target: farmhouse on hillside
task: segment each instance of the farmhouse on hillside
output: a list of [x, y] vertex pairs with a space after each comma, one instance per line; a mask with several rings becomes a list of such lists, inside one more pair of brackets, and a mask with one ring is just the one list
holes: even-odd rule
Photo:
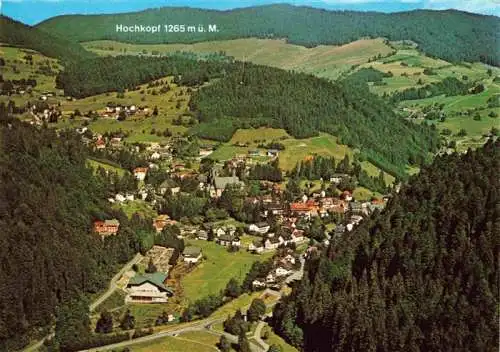
[[166, 274], [157, 272], [152, 274], [136, 275], [130, 279], [127, 285], [127, 289], [128, 293], [125, 299], [125, 303], [166, 303], [173, 293], [171, 289], [167, 287], [164, 283], [167, 277]]

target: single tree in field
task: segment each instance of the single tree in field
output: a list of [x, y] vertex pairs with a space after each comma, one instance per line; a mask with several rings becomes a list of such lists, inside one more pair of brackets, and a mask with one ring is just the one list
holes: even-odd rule
[[145, 271], [147, 272], [145, 273], [155, 273], [157, 270], [156, 266], [153, 263], [153, 262], [151, 257], [148, 263], [148, 266]]
[[99, 319], [96, 324], [95, 332], [98, 333], [108, 333], [112, 332], [113, 328], [113, 319], [111, 313], [106, 310], [104, 310], [101, 314]]
[[131, 314], [130, 310], [127, 310], [126, 314], [124, 316], [121, 321], [120, 327], [125, 330], [129, 330], [134, 328], [135, 324], [135, 317], [132, 315]]

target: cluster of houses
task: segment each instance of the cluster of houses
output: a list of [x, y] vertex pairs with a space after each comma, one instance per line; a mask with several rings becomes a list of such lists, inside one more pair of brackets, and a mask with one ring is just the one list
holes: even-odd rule
[[109, 118], [110, 117], [115, 118], [119, 118], [120, 113], [124, 113], [128, 116], [133, 115], [140, 113], [146, 115], [144, 116], [149, 116], [150, 112], [150, 108], [146, 106], [126, 105], [122, 105], [108, 104], [100, 115], [105, 118]]
[[266, 222], [260, 222], [262, 223], [252, 224], [248, 226], [248, 231], [255, 235], [262, 236], [262, 238], [255, 240], [249, 245], [248, 250], [251, 252], [259, 254], [267, 250], [267, 251], [276, 249], [281, 246], [286, 246], [290, 244], [298, 244], [308, 239], [304, 235], [304, 230], [296, 229], [294, 222], [283, 223], [280, 229], [280, 234], [269, 232], [271, 226]]
[[[126, 303], [167, 303], [169, 298], [173, 296], [174, 292], [167, 284], [168, 274], [170, 267], [170, 259], [175, 249], [154, 245], [147, 253], [141, 262], [143, 264], [151, 262], [156, 267], [157, 271], [153, 273], [136, 274], [129, 278], [128, 282], [125, 289], [127, 293], [125, 300]], [[202, 249], [192, 246], [186, 246], [182, 254], [182, 261], [189, 264], [196, 264], [202, 259]]]
[[281, 289], [282, 285], [288, 281], [291, 281], [292, 275], [302, 270], [301, 266], [302, 264], [300, 256], [290, 249], [288, 249], [282, 253], [282, 255], [275, 256], [273, 260], [273, 264], [271, 268], [264, 276], [256, 278], [252, 283], [252, 287], [256, 290], [267, 288], [275, 289], [277, 290]]

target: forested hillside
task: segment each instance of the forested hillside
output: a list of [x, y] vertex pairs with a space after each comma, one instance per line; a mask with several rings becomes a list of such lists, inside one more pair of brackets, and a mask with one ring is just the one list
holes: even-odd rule
[[129, 56], [90, 59], [70, 65], [57, 77], [58, 86], [68, 95], [82, 97], [115, 90], [134, 89], [138, 85], [168, 75], [174, 75], [176, 83], [189, 86], [199, 86], [213, 78], [217, 78], [193, 93], [189, 107], [201, 123], [190, 131], [205, 138], [223, 141], [228, 141], [237, 128], [266, 126], [284, 129], [295, 138], [306, 138], [325, 132], [338, 136], [343, 144], [360, 148], [368, 160], [394, 175], [404, 176], [406, 164], [418, 164], [426, 160], [429, 152], [435, 151], [438, 146], [437, 134], [433, 128], [408, 122], [396, 116], [390, 106], [364, 88], [347, 84], [336, 84], [310, 75], [291, 72], [274, 68], [246, 63], [229, 63], [209, 61], [197, 61], [180, 57], [164, 58], [145, 58]]
[[87, 51], [77, 43], [67, 41], [32, 27], [23, 24], [0, 14], [0, 43], [13, 45], [29, 49], [35, 50], [47, 56], [60, 59], [63, 61], [73, 61], [84, 58], [95, 56], [94, 54]]
[[[345, 84], [336, 84], [310, 75], [290, 72], [270, 67], [238, 63], [225, 78], [211, 84], [195, 92], [190, 102], [191, 111], [198, 112], [198, 117], [201, 123], [195, 130], [202, 136], [221, 140], [229, 140], [235, 128], [249, 125], [254, 127], [264, 125], [284, 129], [296, 138], [304, 138], [316, 135], [321, 131], [338, 136], [343, 144], [362, 149], [363, 153], [370, 161], [395, 175], [402, 176], [406, 163], [420, 163], [427, 159], [427, 153], [437, 148], [438, 140], [435, 131], [431, 128], [410, 123], [396, 116], [390, 107], [383, 100], [368, 92], [367, 88]], [[232, 124], [226, 122], [233, 117]]]
[[[80, 15], [54, 17], [39, 24], [38, 28], [74, 41], [88, 41], [109, 39], [133, 43], [190, 43], [199, 41], [233, 39], [247, 37], [272, 38], [287, 38], [289, 42], [310, 47], [322, 44], [345, 44], [364, 37], [385, 37], [391, 40], [412, 40], [419, 44], [420, 49], [429, 55], [451, 61], [481, 61], [496, 65], [500, 65], [499, 38], [500, 18], [480, 15], [451, 10], [443, 11], [416, 11], [388, 14], [371, 12], [331, 11], [306, 7], [296, 7], [289, 5], [269, 5], [226, 11], [220, 11], [183, 8], [169, 8], [151, 9], [134, 13], [84, 16]], [[161, 33], [153, 35], [149, 33], [120, 33], [115, 30], [115, 24], [132, 25], [138, 24], [149, 25], [179, 24], [194, 25], [203, 24], [207, 29], [210, 24], [217, 24], [218, 32]]]
[[[27, 335], [36, 327], [47, 327], [54, 321], [57, 307], [84, 294], [97, 292], [105, 287], [117, 263], [127, 261], [136, 251], [126, 218], [123, 213], [114, 213], [108, 209], [104, 199], [107, 189], [103, 182], [93, 176], [93, 172], [85, 166], [85, 152], [79, 136], [62, 132], [57, 136], [53, 129], [38, 129], [7, 116], [7, 110], [3, 102], [0, 106], [0, 227], [2, 231], [0, 238], [0, 260], [2, 264], [0, 272], [0, 351], [15, 351], [28, 341]], [[104, 241], [92, 233], [92, 220], [118, 217], [121, 223], [120, 232], [115, 238]], [[77, 335], [67, 333], [68, 341], [56, 335], [62, 350], [72, 350], [69, 346], [89, 337], [81, 334]], [[83, 315], [77, 318], [83, 322], [87, 318]], [[71, 329], [69, 322], [64, 329]]]
[[229, 68], [228, 64], [216, 61], [199, 61], [178, 56], [174, 56], [167, 58], [125, 56], [105, 57], [84, 60], [68, 64], [62, 72], [56, 78], [57, 87], [64, 89], [65, 94], [78, 98], [90, 96], [106, 92], [115, 91], [134, 90], [139, 84], [143, 84], [168, 75], [175, 75], [178, 79], [177, 83], [190, 86], [200, 85], [212, 78], [222, 76], [225, 70]]
[[460, 155], [456, 154], [438, 157], [432, 166], [426, 167], [392, 199], [384, 211], [363, 222], [358, 229], [333, 244], [325, 252], [308, 261], [305, 277], [287, 298], [275, 308], [273, 317], [276, 330], [290, 342], [309, 351], [498, 351], [498, 320], [500, 207], [498, 171], [500, 167], [500, 142], [490, 140], [483, 148]]

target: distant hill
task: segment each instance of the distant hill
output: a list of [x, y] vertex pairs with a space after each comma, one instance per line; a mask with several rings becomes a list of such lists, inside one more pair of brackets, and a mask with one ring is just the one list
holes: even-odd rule
[[33, 27], [28, 26], [5, 16], [0, 16], [0, 42], [11, 45], [35, 50], [47, 56], [59, 59], [63, 61], [73, 61], [82, 58], [88, 58], [95, 55], [87, 51], [77, 43], [71, 42], [57, 37]]
[[[498, 66], [500, 62], [499, 39], [500, 18], [474, 14], [453, 10], [439, 11], [421, 10], [389, 14], [372, 12], [330, 11], [307, 7], [297, 7], [289, 5], [269, 5], [226, 11], [221, 11], [184, 8], [167, 8], [153, 9], [132, 13], [104, 15], [71, 15], [55, 17], [41, 23], [36, 27], [45, 31], [62, 36], [72, 41], [114, 40], [132, 43], [190, 43], [211, 40], [222, 40], [248, 37], [269, 38], [286, 38], [291, 43], [310, 47], [322, 44], [340, 45], [354, 41], [364, 37], [385, 37], [391, 40], [413, 40], [428, 55], [451, 61], [481, 61]], [[121, 33], [114, 30], [117, 24], [129, 25], [140, 24], [144, 25], [173, 24], [197, 25], [202, 24], [207, 28], [209, 24], [217, 24], [218, 32], [188, 33]]]

